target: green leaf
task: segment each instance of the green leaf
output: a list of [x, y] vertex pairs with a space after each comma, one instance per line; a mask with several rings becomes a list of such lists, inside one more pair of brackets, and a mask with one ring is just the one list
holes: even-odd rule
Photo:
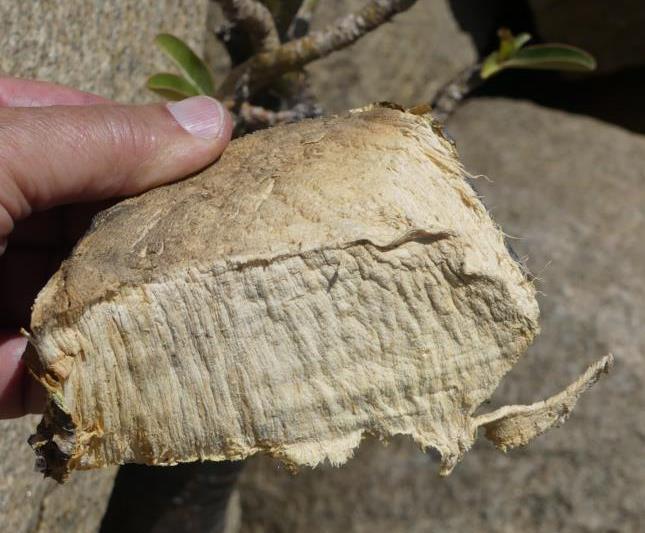
[[158, 73], [147, 79], [146, 87], [168, 100], [180, 100], [188, 97], [195, 96], [199, 94], [197, 90], [189, 81], [182, 77], [171, 73]]
[[515, 37], [507, 28], [500, 28], [498, 31], [498, 36], [500, 40], [500, 43], [498, 51], [498, 61], [505, 61], [515, 55], [517, 51], [523, 47], [531, 38], [531, 35], [527, 33], [522, 33]]
[[498, 35], [500, 42], [498, 53], [498, 59], [501, 61], [508, 59], [516, 50], [514, 42], [514, 37], [510, 31], [506, 28], [500, 28], [498, 31]]
[[571, 71], [588, 71], [596, 69], [596, 61], [590, 54], [583, 50], [572, 46], [556, 44], [546, 44], [526, 47], [519, 49], [508, 59], [500, 61], [498, 52], [491, 53], [483, 63], [480, 73], [482, 79], [486, 79], [502, 70], [509, 68], [540, 69]]
[[504, 68], [504, 64], [516, 54], [531, 38], [530, 33], [522, 33], [515, 36], [506, 28], [500, 28], [497, 33], [500, 41], [498, 50], [489, 55], [484, 61], [481, 71], [481, 75], [482, 79], [486, 79]]
[[531, 34], [527, 33], [521, 33], [514, 38], [514, 47], [515, 51], [519, 50], [520, 49], [532, 38]]
[[507, 61], [503, 63], [503, 68], [549, 69], [571, 71], [590, 71], [596, 69], [596, 61], [591, 55], [582, 49], [567, 45], [553, 44], [528, 46], [519, 50]]
[[498, 72], [503, 68], [500, 63], [499, 58], [499, 53], [496, 51], [486, 57], [482, 64], [480, 75], [482, 79], [486, 79]]
[[180, 39], [170, 34], [160, 34], [155, 38], [155, 42], [164, 53], [177, 65], [188, 82], [197, 90], [198, 94], [202, 94], [211, 96], [214, 95], [214, 84], [212, 76], [209, 69], [205, 64], [189, 46]]

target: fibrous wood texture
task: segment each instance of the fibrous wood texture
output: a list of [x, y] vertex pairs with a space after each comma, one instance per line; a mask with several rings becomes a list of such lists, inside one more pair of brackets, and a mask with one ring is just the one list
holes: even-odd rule
[[581, 392], [610, 364], [611, 358], [602, 359], [562, 394], [530, 406], [510, 406], [486, 415], [473, 415], [537, 334], [538, 309], [532, 284], [506, 250], [503, 237], [468, 184], [454, 149], [428, 117], [378, 105], [340, 117], [307, 121], [263, 131], [234, 141], [218, 163], [194, 177], [123, 202], [99, 215], [87, 235], [37, 298], [32, 317], [30, 368], [51, 392], [47, 411], [32, 442], [45, 473], [62, 481], [70, 471], [126, 462], [168, 465], [183, 461], [238, 459], [263, 451], [295, 466], [345, 462], [366, 432], [383, 438], [396, 434], [408, 434], [423, 447], [434, 446], [442, 456], [442, 473], [448, 473], [474, 441], [479, 426], [502, 449], [519, 445], [566, 417]]

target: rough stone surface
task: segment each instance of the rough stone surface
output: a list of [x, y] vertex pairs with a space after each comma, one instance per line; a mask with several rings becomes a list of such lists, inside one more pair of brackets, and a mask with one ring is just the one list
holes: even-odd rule
[[563, 42], [581, 47], [592, 53], [598, 61], [598, 72], [608, 72], [631, 66], [641, 66], [645, 64], [645, 41], [642, 34], [642, 29], [645, 24], [645, 7], [642, 0], [529, 0], [540, 36], [545, 40]]
[[96, 93], [128, 103], [155, 100], [154, 95], [144, 88], [147, 77], [155, 72], [168, 69], [170, 65], [152, 43], [156, 33], [167, 31], [185, 39], [199, 51], [203, 45], [208, 0], [164, 0], [156, 1], [122, 0], [24, 1], [0, 0], [0, 72], [10, 75], [53, 81]]
[[33, 453], [25, 441], [39, 420], [37, 416], [31, 416], [18, 420], [0, 421], [0, 518], [1, 530], [13, 533], [46, 533], [89, 532], [96, 531], [107, 503], [116, 469], [81, 474], [71, 483], [61, 487], [51, 480], [43, 480], [42, 475], [35, 471]]
[[[461, 70], [475, 62], [477, 57], [477, 52], [470, 37], [460, 29], [452, 14], [447, 0], [419, 0], [414, 6], [353, 45], [311, 65], [308, 69], [311, 74], [311, 82], [314, 92], [327, 111], [336, 112], [377, 101], [390, 100], [402, 105], [411, 106], [429, 101], [437, 89]], [[315, 29], [320, 29], [345, 14], [354, 11], [364, 4], [363, 0], [335, 0], [320, 3], [313, 20]]]
[[[0, 0], [0, 72], [6, 75], [50, 80], [74, 86], [125, 102], [150, 100], [150, 96], [143, 87], [147, 75], [168, 65], [152, 47], [151, 42], [157, 32], [169, 30], [185, 37], [196, 46], [201, 44], [207, 1], [162, 1], [148, 2], [119, 0], [71, 1], [60, 2]], [[96, 531], [106, 505], [116, 471], [112, 469], [80, 474], [68, 484], [62, 487], [34, 472], [34, 457], [26, 439], [36, 426], [39, 417], [32, 417], [0, 422], [0, 530], [15, 533], [59, 533]]]
[[447, 479], [435, 477], [436, 458], [418, 453], [412, 443], [403, 438], [386, 447], [375, 441], [365, 441], [355, 458], [341, 469], [325, 468], [302, 471], [294, 477], [264, 458], [252, 459], [240, 483], [244, 532], [357, 531], [374, 532], [471, 531], [494, 532], [637, 532], [645, 519], [645, 464], [642, 459], [645, 425], [642, 414], [645, 403], [645, 338], [642, 328], [645, 317], [645, 289], [642, 270], [645, 259], [642, 236], [645, 232], [645, 171], [642, 164], [645, 139], [594, 120], [543, 109], [531, 104], [504, 100], [475, 100], [459, 111], [449, 126], [468, 169], [494, 177], [492, 184], [482, 178], [475, 182], [489, 208], [508, 233], [520, 237], [513, 245], [539, 278], [542, 333], [520, 363], [506, 377], [493, 400], [494, 405], [510, 400], [522, 401], [551, 392], [569, 380], [584, 363], [610, 350], [616, 354], [617, 363], [614, 373], [582, 400], [569, 424], [504, 457], [485, 444], [478, 445]]
[[168, 468], [162, 467], [156, 468], [133, 464], [120, 468], [114, 487], [113, 493], [101, 527], [101, 533], [238, 533], [240, 517], [239, 497], [234, 490], [236, 478], [242, 466], [242, 462], [192, 462]]

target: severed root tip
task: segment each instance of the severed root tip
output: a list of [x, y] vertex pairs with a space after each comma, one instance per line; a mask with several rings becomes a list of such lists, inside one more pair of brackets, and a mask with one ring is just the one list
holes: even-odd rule
[[573, 410], [580, 396], [599, 380], [602, 374], [607, 374], [614, 362], [613, 354], [608, 354], [589, 367], [584, 374], [571, 384], [563, 391], [545, 400], [529, 405], [517, 405], [505, 406], [490, 413], [475, 418], [476, 427], [483, 427], [485, 431], [485, 436], [503, 451], [527, 444], [530, 440], [546, 431], [552, 427], [562, 424]]

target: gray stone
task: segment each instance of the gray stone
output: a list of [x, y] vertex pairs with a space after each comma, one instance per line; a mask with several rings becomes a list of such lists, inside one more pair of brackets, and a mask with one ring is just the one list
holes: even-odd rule
[[197, 50], [202, 50], [208, 0], [106, 0], [26, 1], [0, 0], [0, 72], [10, 75], [53, 81], [96, 93], [128, 103], [150, 101], [156, 98], [145, 87], [146, 77], [160, 70], [173, 68], [152, 43], [155, 35], [161, 32], [170, 32], [184, 39]]
[[563, 42], [581, 47], [592, 53], [598, 59], [598, 73], [611, 72], [625, 67], [645, 65], [645, 40], [642, 35], [642, 29], [645, 24], [645, 7], [642, 0], [529, 0], [540, 36], [545, 40]]
[[481, 99], [468, 102], [448, 125], [470, 172], [490, 176], [492, 183], [483, 178], [474, 180], [498, 223], [513, 237], [512, 244], [538, 277], [542, 314], [542, 334], [515, 368], [506, 377], [487, 410], [505, 403], [526, 402], [550, 395], [571, 380], [588, 363], [611, 350], [618, 360], [613, 372], [584, 397], [565, 426], [541, 436], [528, 447], [502, 455], [484, 443], [478, 445], [446, 480], [436, 476], [437, 461], [402, 438], [387, 446], [367, 440], [354, 459], [340, 469], [304, 470], [294, 477], [266, 459], [255, 458], [241, 477], [240, 488], [244, 532], [362, 531], [376, 533], [437, 531], [448, 532], [636, 532], [645, 520], [645, 462], [642, 455], [645, 438], [645, 366], [642, 359], [645, 352], [645, 284], [643, 279], [645, 219], [645, 169], [642, 163], [645, 150], [645, 138], [591, 119], [508, 100]]
[[[146, 101], [155, 98], [144, 87], [146, 77], [157, 70], [168, 68], [168, 63], [152, 45], [153, 36], [162, 31], [168, 31], [187, 38], [198, 50], [202, 44], [205, 22], [207, 0], [159, 0], [151, 1], [119, 0], [69, 1], [61, 2], [0, 0], [0, 71], [7, 75], [54, 81], [90, 91], [125, 102]], [[38, 417], [31, 416], [20, 420], [0, 421], [0, 530], [15, 533], [81, 533], [97, 531], [111, 491], [116, 469], [77, 473], [66, 485], [59, 486], [34, 471], [35, 456], [26, 441], [37, 425]]]
[[[437, 89], [459, 72], [476, 61], [477, 53], [470, 37], [459, 29], [450, 9], [448, 0], [419, 0], [413, 7], [348, 48], [337, 52], [311, 65], [308, 69], [311, 74], [311, 84], [315, 94], [327, 111], [334, 112], [365, 105], [372, 102], [386, 100], [409, 106], [429, 102]], [[364, 0], [335, 0], [329, 2], [319, 3], [313, 22], [313, 29], [321, 29], [341, 16], [356, 10], [364, 4]]]
[[40, 417], [30, 416], [18, 420], [0, 421], [0, 518], [1, 530], [13, 533], [46, 533], [91, 532], [97, 530], [107, 504], [116, 468], [101, 471], [80, 473], [62, 487], [51, 480], [44, 480], [42, 474], [36, 472], [34, 467], [35, 457], [27, 442], [27, 438], [33, 431]]

